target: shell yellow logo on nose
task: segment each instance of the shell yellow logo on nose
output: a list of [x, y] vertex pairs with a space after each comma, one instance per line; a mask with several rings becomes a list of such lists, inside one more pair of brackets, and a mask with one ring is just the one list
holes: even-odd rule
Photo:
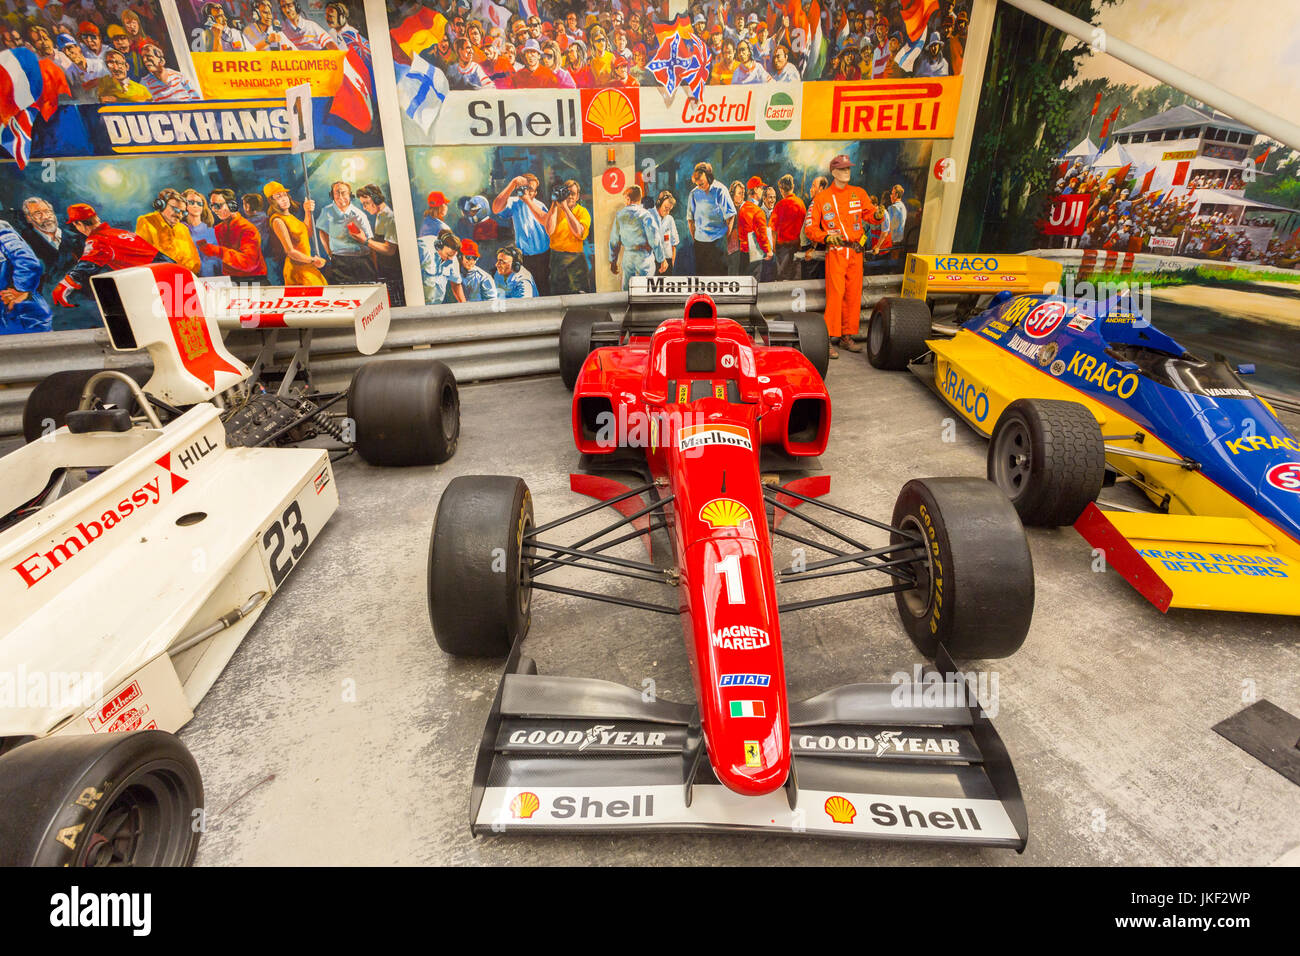
[[530, 819], [540, 806], [540, 801], [534, 793], [525, 791], [518, 794], [510, 801], [509, 808], [513, 816], [518, 819]]
[[635, 111], [626, 94], [613, 89], [607, 89], [593, 98], [585, 116], [587, 122], [597, 127], [606, 139], [615, 139], [621, 135], [624, 130], [636, 121]]
[[852, 802], [842, 796], [836, 795], [826, 799], [824, 806], [825, 811], [834, 823], [845, 824], [852, 824], [856, 816], [856, 808]]
[[712, 528], [737, 527], [751, 520], [750, 511], [742, 504], [732, 499], [720, 498], [711, 501], [702, 507], [700, 514], [701, 520], [707, 521]]

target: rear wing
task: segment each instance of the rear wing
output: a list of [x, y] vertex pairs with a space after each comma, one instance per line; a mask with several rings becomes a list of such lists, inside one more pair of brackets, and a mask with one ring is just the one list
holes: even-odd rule
[[924, 255], [908, 254], [906, 262], [901, 294], [906, 298], [924, 299], [928, 296], [952, 294], [993, 294], [1006, 290], [1018, 293], [1059, 293], [1063, 269], [1060, 263], [1038, 257], [1018, 255]]
[[91, 278], [91, 287], [102, 314], [112, 348], [119, 351], [149, 350], [155, 373], [144, 389], [172, 405], [188, 405], [206, 401], [250, 376], [250, 370], [225, 347], [221, 332], [226, 329], [353, 328], [359, 352], [372, 355], [384, 342], [391, 316], [386, 288], [383, 284], [312, 287], [282, 287], [232, 284], [228, 279], [200, 278], [170, 262], [104, 273]]
[[757, 305], [758, 299], [758, 282], [753, 276], [634, 276], [629, 278], [628, 300], [630, 306], [636, 304], [652, 304], [663, 305], [685, 301], [694, 294], [706, 294], [717, 304]]

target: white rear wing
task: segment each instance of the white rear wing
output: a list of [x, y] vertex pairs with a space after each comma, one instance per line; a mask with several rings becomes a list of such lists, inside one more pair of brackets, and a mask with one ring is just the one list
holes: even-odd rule
[[226, 349], [221, 334], [222, 329], [353, 328], [359, 352], [369, 355], [377, 351], [385, 339], [391, 316], [386, 288], [383, 284], [312, 287], [281, 287], [232, 284], [228, 279], [203, 279], [170, 262], [110, 272], [91, 277], [91, 285], [112, 344], [117, 351], [149, 350], [155, 371], [145, 390], [174, 405], [188, 405], [209, 400], [249, 376], [249, 369]]
[[661, 303], [685, 300], [695, 294], [706, 294], [719, 304], [756, 305], [758, 300], [758, 282], [753, 276], [634, 276], [629, 278], [628, 303]]

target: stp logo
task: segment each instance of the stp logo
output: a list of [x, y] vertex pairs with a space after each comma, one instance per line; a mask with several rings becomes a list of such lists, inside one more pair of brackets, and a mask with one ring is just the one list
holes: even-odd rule
[[1266, 474], [1267, 481], [1273, 486], [1282, 490], [1300, 494], [1300, 462], [1285, 462], [1272, 467]]
[[1033, 338], [1044, 338], [1056, 330], [1065, 316], [1067, 309], [1063, 302], [1054, 301], [1042, 303], [1032, 310], [1024, 321], [1024, 328], [1026, 333]]

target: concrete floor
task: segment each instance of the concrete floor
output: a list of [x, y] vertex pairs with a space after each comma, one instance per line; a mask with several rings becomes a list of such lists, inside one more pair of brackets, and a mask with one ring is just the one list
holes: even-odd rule
[[[1103, 865], [1269, 864], [1300, 845], [1300, 789], [1211, 731], [1212, 725], [1243, 707], [1246, 689], [1300, 714], [1300, 631], [1294, 618], [1182, 612], [1161, 616], [1115, 573], [1093, 573], [1089, 549], [1073, 530], [1029, 531], [1037, 578], [1036, 617], [1025, 647], [1012, 658], [982, 665], [997, 674], [1000, 697], [996, 725], [1013, 757], [1030, 814], [1030, 843], [1023, 857], [1009, 851], [746, 835], [470, 837], [467, 818], [472, 764], [501, 664], [448, 659], [434, 643], [425, 598], [428, 538], [440, 491], [452, 477], [465, 474], [519, 473], [531, 486], [539, 523], [574, 510], [588, 501], [568, 491], [568, 472], [577, 464], [568, 425], [570, 396], [556, 377], [463, 387], [463, 432], [457, 457], [439, 468], [376, 470], [353, 456], [336, 467], [342, 506], [182, 733], [203, 770], [209, 811], [199, 864], [878, 864]], [[844, 354], [828, 375], [834, 406], [831, 446], [821, 462], [833, 478], [830, 500], [887, 519], [901, 484], [919, 475], [983, 475], [986, 443], [959, 424], [944, 441], [945, 408], [910, 374], [876, 372], [861, 357]], [[666, 699], [692, 699], [679, 624], [664, 616], [538, 592], [526, 649], [544, 673], [602, 677], [640, 688], [648, 677]], [[798, 699], [850, 681], [883, 680], [917, 661], [888, 597], [790, 614], [782, 622], [791, 697]], [[639, 583], [604, 578], [600, 585], [637, 593]], [[614, 517], [608, 511], [580, 527], [594, 529]]]

